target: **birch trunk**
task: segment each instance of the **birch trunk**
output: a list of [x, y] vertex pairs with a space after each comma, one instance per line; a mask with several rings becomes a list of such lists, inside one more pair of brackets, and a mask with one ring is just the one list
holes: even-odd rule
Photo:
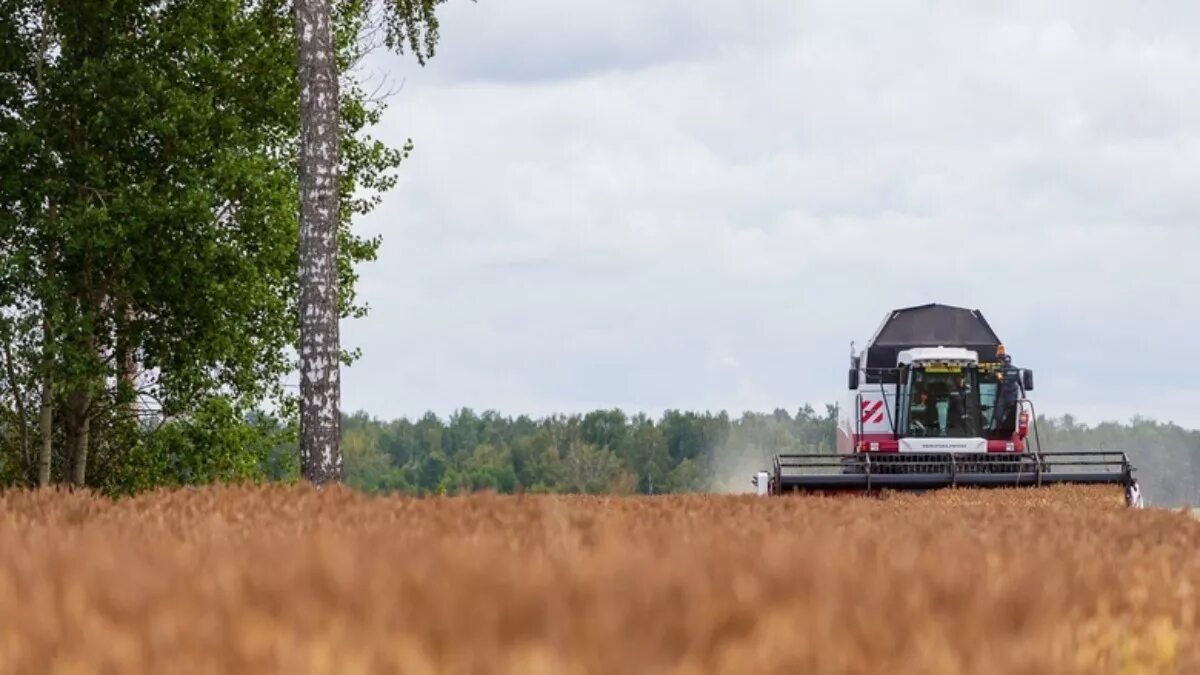
[[295, 17], [298, 42], [301, 132], [300, 157], [299, 276], [300, 304], [300, 459], [303, 478], [317, 484], [340, 480], [340, 378], [337, 270], [339, 139], [338, 81], [331, 27], [329, 0], [295, 0]]
[[[53, 441], [53, 391], [51, 346], [52, 334], [49, 308], [43, 307], [42, 384], [41, 406], [39, 416], [40, 445], [38, 463], [38, 486], [43, 488], [49, 486], [51, 478]], [[37, 94], [40, 101], [44, 91], [43, 61], [48, 58], [50, 34], [47, 27], [49, 7], [44, 4], [42, 9], [40, 54], [35, 63], [36, 67]], [[49, 197], [47, 217], [52, 222], [57, 221], [57, 204], [54, 197]], [[50, 274], [50, 256], [46, 255], [44, 274]]]
[[5, 342], [2, 351], [5, 362], [5, 369], [11, 391], [12, 391], [16, 408], [18, 424], [18, 434], [23, 468], [28, 471], [30, 462], [28, 430], [28, 419], [24, 402], [24, 394], [19, 386], [9, 344]]
[[39, 463], [38, 486], [43, 488], [50, 485], [53, 442], [52, 444], [53, 420], [53, 393], [51, 376], [48, 367], [43, 375], [43, 387], [39, 422], [41, 441], [39, 452]]
[[72, 487], [81, 488], [85, 486], [90, 441], [91, 403], [90, 397], [84, 390], [80, 389], [73, 392], [69, 398], [69, 421], [72, 427], [70, 435], [72, 443], [71, 483]]
[[[38, 463], [38, 487], [46, 487], [50, 485], [52, 468], [53, 442], [53, 405], [54, 401], [52, 345], [53, 335], [49, 309], [43, 308], [42, 360], [40, 372], [42, 383], [41, 404], [39, 418], [40, 445]], [[49, 208], [53, 218], [55, 212], [55, 204], [52, 200]]]
[[123, 307], [117, 341], [118, 397], [130, 397], [121, 407], [121, 413], [123, 420], [127, 423], [136, 425], [137, 419], [137, 401], [136, 397], [138, 369], [133, 339], [131, 335], [131, 328], [134, 318], [134, 311], [131, 303], [125, 301]]

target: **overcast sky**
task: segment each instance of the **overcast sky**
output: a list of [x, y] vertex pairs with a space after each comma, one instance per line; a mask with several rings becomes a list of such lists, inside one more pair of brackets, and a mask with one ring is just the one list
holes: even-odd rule
[[397, 187], [358, 228], [384, 237], [379, 261], [362, 266], [361, 295], [373, 308], [368, 318], [344, 323], [343, 341], [366, 354], [344, 374], [344, 407], [388, 418], [469, 407], [538, 415], [616, 406], [658, 415], [664, 408], [767, 411], [842, 400], [851, 339], [862, 345], [890, 309], [933, 301], [981, 309], [1019, 363], [1036, 371], [1038, 412], [1096, 421], [1144, 415], [1200, 428], [1200, 221], [1200, 2], [792, 2], [785, 0], [451, 0], [444, 11], [439, 54], [422, 70], [409, 57], [377, 56], [362, 74], [400, 85], [376, 134], [396, 145], [411, 137], [416, 146]]

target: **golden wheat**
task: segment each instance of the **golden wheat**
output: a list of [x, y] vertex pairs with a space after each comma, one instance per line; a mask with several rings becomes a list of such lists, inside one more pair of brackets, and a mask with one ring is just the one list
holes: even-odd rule
[[750, 496], [550, 497], [369, 498], [347, 490], [280, 487], [165, 491], [119, 502], [80, 494], [12, 492], [0, 496], [0, 673], [675, 673], [1200, 673], [1195, 592], [1200, 583], [1200, 522], [1182, 513], [1125, 510], [1119, 489], [1072, 487], [1003, 491], [953, 491], [878, 499], [760, 498]]

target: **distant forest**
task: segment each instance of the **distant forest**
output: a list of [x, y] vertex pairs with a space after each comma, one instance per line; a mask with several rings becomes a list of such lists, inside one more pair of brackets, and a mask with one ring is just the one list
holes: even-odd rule
[[[481, 490], [538, 492], [644, 494], [696, 491], [739, 492], [750, 491], [753, 472], [767, 467], [776, 452], [834, 452], [837, 409], [830, 405], [820, 412], [807, 405], [799, 410], [740, 415], [669, 411], [657, 419], [616, 410], [599, 410], [581, 415], [558, 415], [538, 419], [462, 409], [444, 419], [430, 413], [416, 420], [381, 421], [361, 412], [343, 418], [344, 478], [348, 484], [367, 491], [431, 494]], [[1058, 418], [1039, 417], [1038, 428], [1044, 450], [1127, 450], [1136, 467], [1149, 505], [1170, 506], [1200, 503], [1200, 432], [1136, 417], [1128, 423], [1081, 424], [1069, 415]]]

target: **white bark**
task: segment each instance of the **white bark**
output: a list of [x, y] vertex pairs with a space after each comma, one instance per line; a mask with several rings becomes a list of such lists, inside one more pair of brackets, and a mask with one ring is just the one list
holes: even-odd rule
[[[44, 488], [50, 486], [53, 448], [53, 393], [51, 344], [52, 336], [49, 309], [43, 307], [43, 333], [41, 377], [42, 381], [42, 396], [39, 418], [40, 445], [38, 463], [38, 486]], [[49, 7], [44, 4], [42, 8], [40, 53], [35, 63], [37, 95], [40, 102], [44, 94], [43, 62], [49, 58], [50, 38], [48, 15]], [[57, 204], [52, 196], [48, 201], [48, 218], [53, 224], [57, 219]], [[48, 255], [44, 267], [48, 274], [50, 267]]]
[[[50, 341], [54, 337], [50, 332], [50, 324], [49, 311], [43, 309], [42, 322], [42, 409], [37, 417], [37, 427], [42, 439], [41, 447], [37, 451], [37, 488], [47, 488], [50, 484], [50, 460], [54, 455], [54, 383], [51, 376], [54, 366], [53, 359], [50, 355]], [[50, 207], [50, 213], [54, 213], [54, 203]]]
[[86, 472], [90, 447], [90, 424], [92, 415], [91, 406], [91, 397], [81, 389], [71, 393], [69, 400], [69, 422], [71, 426], [72, 454], [71, 477], [71, 485], [76, 488], [82, 488], [86, 486]]
[[298, 37], [301, 131], [300, 166], [300, 249], [299, 253], [301, 394], [300, 413], [300, 455], [303, 478], [317, 484], [341, 480], [340, 429], [340, 391], [337, 260], [339, 144], [338, 83], [331, 28], [329, 0], [295, 0], [296, 33]]

